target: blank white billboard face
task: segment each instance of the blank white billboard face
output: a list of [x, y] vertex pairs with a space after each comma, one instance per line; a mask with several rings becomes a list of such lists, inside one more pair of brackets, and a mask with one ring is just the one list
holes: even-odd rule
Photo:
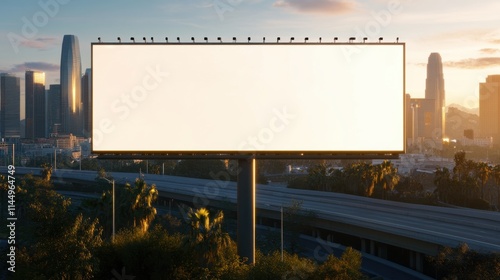
[[289, 154], [312, 153], [404, 153], [404, 44], [204, 44], [97, 44], [92, 44], [92, 148], [94, 153], [226, 153], [253, 153], [258, 154], [281, 153]]

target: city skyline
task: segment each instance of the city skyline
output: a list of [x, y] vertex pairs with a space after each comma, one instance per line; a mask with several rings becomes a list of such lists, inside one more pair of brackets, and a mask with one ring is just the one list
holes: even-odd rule
[[[248, 36], [255, 38], [299, 38], [309, 37], [311, 43], [322, 37], [324, 42], [337, 37], [343, 42], [354, 36], [360, 41], [366, 36], [372, 42], [383, 36], [386, 42], [396, 41], [396, 37], [407, 44], [406, 61], [406, 92], [415, 97], [425, 97], [426, 60], [429, 53], [439, 52], [443, 59], [444, 74], [447, 78], [447, 104], [456, 103], [465, 107], [475, 108], [479, 106], [479, 84], [489, 75], [500, 73], [500, 29], [494, 27], [500, 22], [495, 11], [500, 10], [500, 3], [493, 1], [483, 1], [480, 6], [469, 1], [456, 1], [452, 7], [442, 1], [332, 1], [322, 0], [303, 2], [286, 0], [266, 1], [201, 1], [171, 2], [152, 1], [138, 4], [132, 1], [103, 3], [96, 1], [79, 2], [75, 1], [49, 0], [21, 4], [17, 1], [8, 1], [2, 4], [9, 13], [2, 15], [0, 34], [5, 40], [0, 41], [0, 72], [13, 72], [22, 78], [25, 70], [37, 70], [46, 72], [46, 86], [59, 83], [59, 59], [63, 34], [73, 34], [79, 37], [82, 54], [82, 69], [90, 68], [90, 42], [96, 42], [98, 37], [107, 42], [116, 42], [118, 36], [128, 43], [133, 36], [139, 41], [145, 38], [155, 37], [155, 41], [163, 41], [165, 37], [181, 37], [182, 41], [189, 42], [192, 36], [201, 42], [205, 36], [214, 42], [219, 36], [228, 41], [234, 36], [243, 41]], [[23, 88], [21, 94], [24, 99]]]

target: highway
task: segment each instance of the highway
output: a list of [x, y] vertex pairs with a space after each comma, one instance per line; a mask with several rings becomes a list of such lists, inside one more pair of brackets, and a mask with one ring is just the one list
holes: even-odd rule
[[[336, 193], [294, 189], [271, 185], [258, 185], [256, 193], [256, 207], [261, 210], [278, 211], [281, 206], [290, 205], [292, 200], [302, 201], [304, 210], [313, 210], [319, 218], [338, 223], [347, 223], [365, 228], [445, 246], [456, 246], [464, 242], [468, 244], [471, 249], [484, 252], [500, 252], [500, 212], [495, 212], [461, 208], [447, 208], [394, 202]], [[182, 196], [191, 197], [194, 204], [200, 206], [207, 206], [216, 201], [223, 201], [236, 203], [236, 183], [223, 180], [211, 180], [159, 175], [145, 174], [145, 179], [148, 184], [155, 184], [161, 196], [170, 197], [177, 197]], [[53, 175], [54, 178], [75, 179], [84, 181], [93, 180], [98, 173], [93, 171], [56, 170]], [[140, 175], [136, 173], [110, 173], [117, 183], [133, 182]], [[32, 172], [38, 175], [40, 168], [19, 168], [15, 169], [19, 174]], [[221, 174], [220, 178], [225, 179]]]

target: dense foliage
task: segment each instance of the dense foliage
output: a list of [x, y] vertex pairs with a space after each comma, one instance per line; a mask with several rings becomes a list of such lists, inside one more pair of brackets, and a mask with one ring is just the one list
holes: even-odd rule
[[[150, 186], [142, 179], [137, 179], [133, 185], [126, 185], [117, 196], [119, 201], [120, 230], [112, 240], [109, 231], [102, 230], [109, 225], [110, 200], [109, 192], [105, 192], [100, 199], [87, 201], [79, 207], [73, 207], [70, 199], [66, 198], [55, 191], [50, 177], [52, 171], [50, 166], [45, 166], [39, 177], [28, 175], [24, 177], [17, 190], [20, 218], [23, 222], [18, 232], [17, 260], [15, 279], [114, 279], [177, 279], [296, 279], [327, 279], [336, 275], [349, 275], [350, 279], [363, 279], [360, 269], [361, 254], [349, 248], [340, 259], [332, 256], [323, 264], [318, 264], [310, 260], [285, 252], [283, 262], [280, 258], [281, 254], [277, 250], [267, 254], [258, 252], [255, 265], [249, 265], [237, 255], [236, 245], [222, 226], [224, 216], [222, 212], [211, 212], [204, 208], [188, 210], [186, 223], [187, 231], [169, 232], [161, 225], [164, 219], [158, 218], [153, 204], [157, 197], [155, 185]], [[287, 213], [288, 218], [296, 217], [301, 205], [292, 205]], [[3, 192], [5, 178], [0, 178]], [[100, 176], [107, 176], [102, 171]]]

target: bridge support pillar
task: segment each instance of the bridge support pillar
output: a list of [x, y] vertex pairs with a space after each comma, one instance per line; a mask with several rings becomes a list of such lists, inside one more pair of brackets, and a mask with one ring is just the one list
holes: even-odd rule
[[423, 257], [422, 253], [411, 251], [410, 254], [410, 268], [411, 268], [419, 272], [423, 272]]
[[377, 255], [378, 257], [386, 259], [387, 257], [387, 246], [386, 244], [378, 243], [377, 250]]
[[376, 250], [375, 241], [373, 240], [369, 240], [370, 249], [369, 253], [372, 255], [376, 255], [376, 251], [375, 248]]
[[361, 252], [367, 253], [367, 241], [369, 241], [363, 238], [361, 238]]

